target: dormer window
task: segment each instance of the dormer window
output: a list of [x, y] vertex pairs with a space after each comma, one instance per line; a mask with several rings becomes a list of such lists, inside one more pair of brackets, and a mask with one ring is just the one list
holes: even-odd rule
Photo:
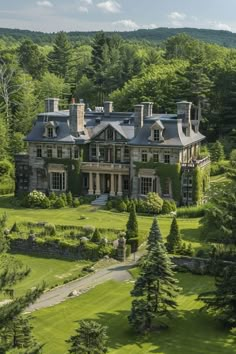
[[153, 140], [155, 141], [159, 141], [160, 139], [160, 131], [158, 129], [154, 129], [153, 132]]
[[53, 138], [53, 128], [52, 127], [48, 127], [47, 130], [47, 134], [48, 138]]

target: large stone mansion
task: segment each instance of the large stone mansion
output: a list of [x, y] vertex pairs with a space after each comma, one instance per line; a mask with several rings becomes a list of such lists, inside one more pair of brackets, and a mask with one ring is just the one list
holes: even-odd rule
[[[177, 114], [153, 114], [153, 105], [150, 101], [134, 106], [134, 112], [113, 112], [113, 102], [104, 102], [104, 107], [97, 107], [94, 111], [85, 108], [85, 103], [71, 103], [68, 110], [59, 110], [59, 100], [55, 98], [45, 99], [45, 113], [39, 114], [31, 131], [25, 139], [28, 144], [28, 154], [21, 154], [16, 156], [16, 193], [32, 191], [36, 189], [46, 193], [71, 191], [75, 195], [85, 194], [98, 196], [105, 193], [111, 196], [122, 196], [127, 195], [133, 198], [143, 197], [150, 192], [156, 192], [164, 198], [172, 198], [184, 204], [191, 204], [197, 201], [195, 196], [197, 187], [203, 194], [208, 174], [203, 173], [209, 164], [209, 158], [199, 159], [199, 151], [201, 143], [205, 138], [199, 131], [200, 120], [197, 114], [192, 118], [191, 102], [177, 102]], [[196, 170], [203, 179], [196, 178]]]

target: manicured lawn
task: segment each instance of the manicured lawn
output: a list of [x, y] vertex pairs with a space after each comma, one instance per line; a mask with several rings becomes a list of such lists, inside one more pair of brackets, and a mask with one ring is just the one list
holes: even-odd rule
[[[28, 209], [15, 207], [12, 202], [13, 198], [5, 196], [6, 197], [0, 197], [0, 215], [4, 212], [6, 212], [8, 216], [8, 226], [11, 227], [14, 222], [24, 222], [28, 221], [35, 222], [48, 222], [56, 224], [74, 225], [83, 226], [89, 225], [97, 227], [124, 230], [128, 219], [128, 213], [123, 213], [113, 212], [95, 208], [88, 205], [84, 205], [75, 209], [71, 208], [57, 209]], [[182, 232], [184, 241], [192, 242], [194, 248], [200, 248], [199, 235], [199, 219], [178, 219], [179, 226]], [[140, 234], [146, 236], [150, 228], [152, 221], [152, 217], [146, 216], [138, 216], [139, 228]], [[171, 218], [169, 217], [160, 216], [159, 219], [160, 226], [163, 236], [166, 237], [169, 231], [171, 222]], [[85, 216], [85, 219], [81, 220], [81, 216]]]
[[109, 344], [109, 353], [120, 354], [128, 353], [133, 354], [155, 353], [164, 354], [236, 354], [236, 349], [230, 336], [220, 327], [218, 323], [205, 313], [198, 311], [202, 304], [196, 301], [197, 294], [203, 291], [208, 290], [213, 286], [213, 278], [186, 274], [179, 274], [180, 284], [183, 289], [182, 293], [178, 298], [179, 307], [175, 318], [170, 321], [170, 329], [162, 332], [156, 332], [144, 338], [134, 335], [130, 329], [127, 320], [127, 316], [129, 312], [131, 299], [129, 293], [133, 285], [129, 283], [123, 283], [109, 282], [97, 287], [86, 294], [72, 300], [69, 300], [59, 305], [33, 313], [32, 323], [34, 327], [35, 334], [40, 341], [45, 344], [43, 354], [65, 354], [68, 347], [65, 342], [74, 332], [77, 325], [77, 321], [83, 319], [95, 319], [104, 325], [108, 326]]
[[15, 286], [16, 291], [15, 294], [19, 295], [23, 294], [26, 290], [31, 288], [44, 281], [45, 281], [48, 288], [57, 285], [63, 284], [63, 281], [73, 279], [80, 276], [82, 268], [86, 265], [92, 264], [91, 262], [83, 261], [68, 261], [35, 257], [20, 255], [15, 255], [16, 258], [31, 268], [31, 272], [25, 279]]

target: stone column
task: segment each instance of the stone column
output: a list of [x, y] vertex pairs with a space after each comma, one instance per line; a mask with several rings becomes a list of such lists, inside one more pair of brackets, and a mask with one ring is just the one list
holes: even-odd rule
[[115, 196], [114, 183], [114, 174], [111, 174], [111, 178], [110, 191], [110, 196]]
[[90, 172], [89, 175], [89, 188], [88, 193], [89, 195], [93, 195], [94, 194], [93, 185], [93, 173]]
[[96, 146], [96, 160], [99, 161], [100, 157], [100, 151], [98, 143]]
[[122, 176], [120, 173], [118, 176], [118, 190], [117, 194], [118, 196], [122, 196], [123, 195], [122, 186]]
[[101, 194], [100, 187], [100, 174], [98, 173], [96, 173], [96, 189], [95, 193], [96, 195], [100, 195]]

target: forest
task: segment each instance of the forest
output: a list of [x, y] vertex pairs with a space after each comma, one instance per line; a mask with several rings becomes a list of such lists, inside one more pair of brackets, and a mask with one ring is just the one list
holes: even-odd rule
[[202, 108], [202, 130], [210, 142], [220, 139], [224, 146], [226, 154], [235, 148], [236, 138], [235, 126], [236, 114], [236, 50], [198, 40], [184, 33], [171, 37], [159, 44], [146, 41], [127, 40], [116, 34], [98, 33], [89, 41], [72, 41], [66, 33], [60, 31], [55, 37], [53, 43], [40, 45], [29, 39], [10, 41], [3, 36], [0, 40], [0, 136], [1, 140], [0, 155], [0, 160], [6, 158], [13, 159], [14, 154], [24, 150], [23, 138], [30, 129], [37, 113], [44, 111], [44, 98], [49, 97], [59, 97], [61, 101], [61, 108], [67, 108], [73, 96], [77, 101], [83, 99], [88, 107], [101, 106], [106, 99], [114, 100], [115, 111], [133, 110], [133, 105], [145, 101], [154, 101], [154, 112], [175, 112], [177, 100], [191, 100], [195, 106], [200, 104]]

